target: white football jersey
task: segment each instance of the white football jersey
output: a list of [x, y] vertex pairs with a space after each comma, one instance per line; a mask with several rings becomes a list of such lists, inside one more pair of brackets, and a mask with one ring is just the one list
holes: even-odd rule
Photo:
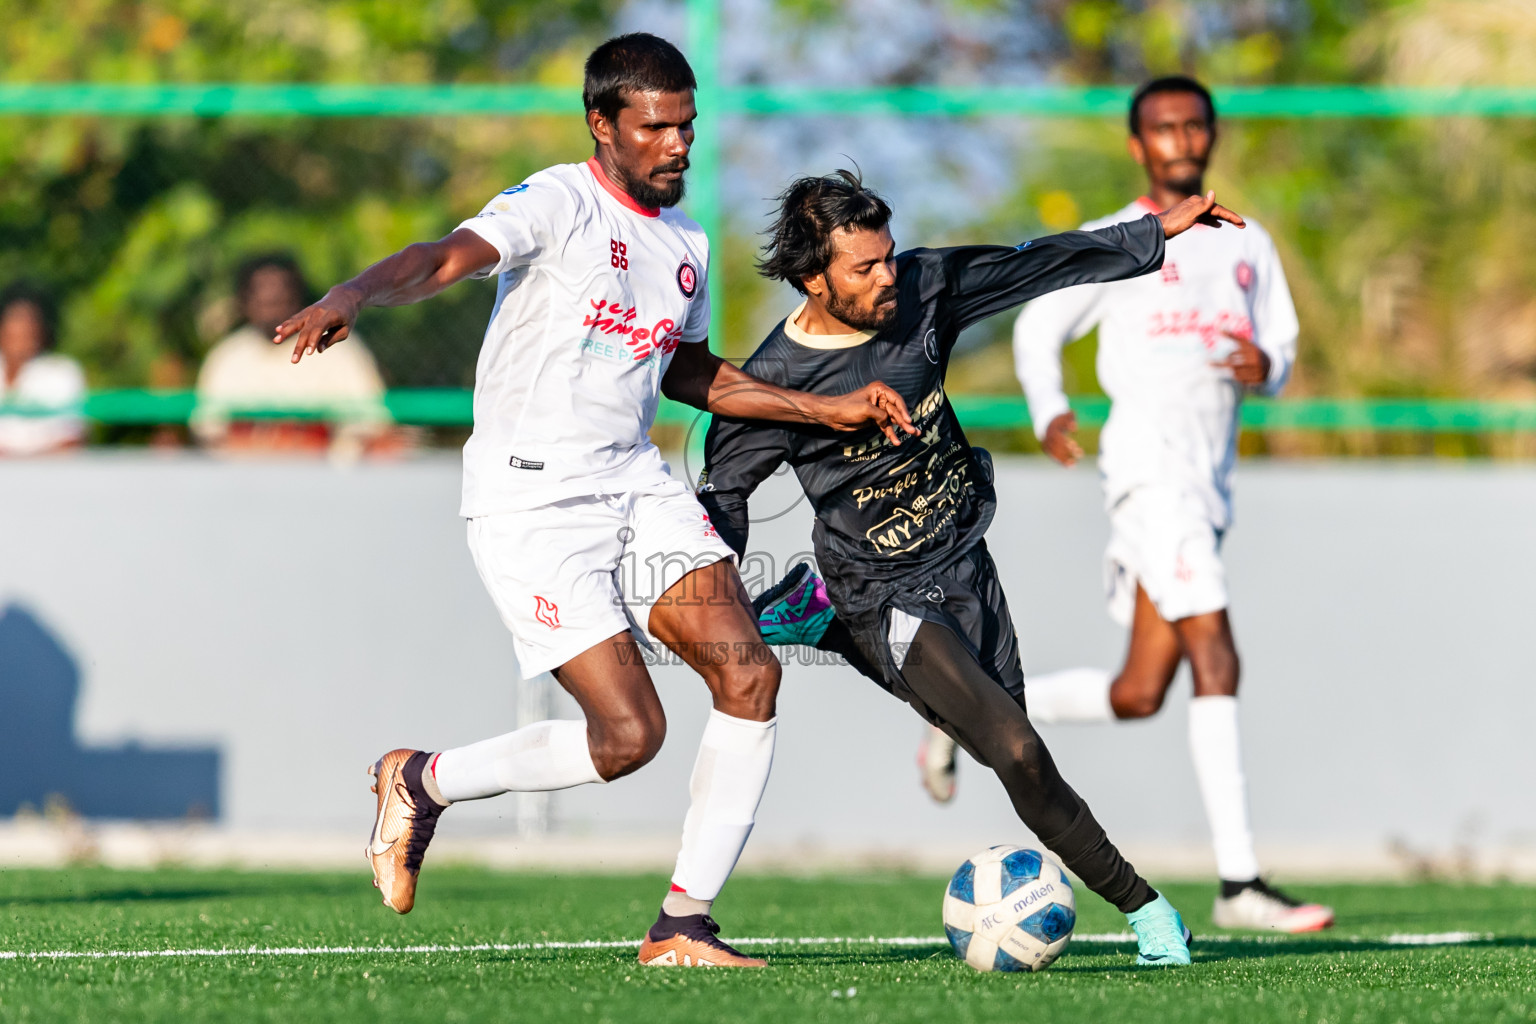
[[674, 208], [647, 209], [610, 181], [595, 160], [546, 168], [492, 199], [480, 214], [461, 225], [489, 241], [501, 258], [478, 276], [499, 275], [497, 297], [476, 368], [473, 432], [464, 449], [463, 517], [473, 517], [528, 508], [579, 495], [618, 493], [654, 480], [663, 463], [649, 436], [659, 401], [661, 380], [679, 343], [704, 343], [708, 332], [707, 239], [696, 223]]
[[71, 358], [53, 353], [43, 353], [24, 363], [14, 381], [7, 385], [0, 374], [0, 401], [21, 406], [33, 406], [58, 410], [56, 415], [0, 415], [0, 455], [31, 455], [45, 452], [58, 446], [80, 441], [85, 437], [86, 425], [79, 409], [87, 394], [86, 380], [79, 364]]
[[[1235, 460], [1242, 387], [1213, 363], [1226, 357], [1235, 345], [1224, 332], [1252, 339], [1272, 360], [1264, 394], [1278, 394], [1291, 372], [1299, 326], [1285, 276], [1271, 238], [1254, 220], [1245, 218], [1247, 229], [1196, 227], [1168, 241], [1162, 270], [1138, 278], [1062, 289], [1028, 303], [1013, 329], [1016, 371], [1026, 394], [1037, 436], [1043, 437], [1051, 420], [1068, 409], [1060, 366], [1061, 346], [1099, 327], [1097, 374], [1113, 405], [1100, 440], [1100, 468], [1110, 508], [1134, 488], [1146, 484], [1174, 485], [1198, 496], [1218, 530], [1231, 522], [1230, 479]], [[1137, 219], [1157, 210], [1145, 196], [1110, 217], [1084, 224], [1086, 230]]]

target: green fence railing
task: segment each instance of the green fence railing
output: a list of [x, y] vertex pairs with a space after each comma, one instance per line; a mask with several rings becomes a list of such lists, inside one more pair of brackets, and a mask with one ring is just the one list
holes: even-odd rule
[[[1459, 401], [1455, 400], [1386, 400], [1321, 398], [1275, 399], [1246, 399], [1240, 412], [1243, 429], [1281, 431], [1355, 431], [1453, 433], [1503, 433], [1536, 432], [1536, 403]], [[1026, 402], [1021, 396], [950, 395], [950, 400], [963, 426], [969, 430], [1002, 430], [1027, 429], [1031, 423]], [[1097, 395], [1070, 399], [1081, 427], [1100, 427], [1108, 420], [1109, 400]], [[692, 409], [667, 402], [657, 422], [670, 425], [685, 424], [703, 415]]]
[[[20, 115], [372, 117], [582, 115], [580, 85], [494, 84], [422, 84], [404, 85], [265, 83], [0, 83], [0, 114]], [[873, 87], [733, 86], [716, 84], [711, 94], [710, 113], [760, 115], [1028, 116], [1042, 118], [1123, 117], [1132, 86], [928, 87]], [[1360, 85], [1274, 85], [1254, 87], [1214, 87], [1223, 118], [1277, 118], [1536, 117], [1536, 88], [1426, 88]]]
[[[1265, 431], [1351, 431], [1460, 433], [1467, 434], [1536, 432], [1536, 403], [1492, 401], [1331, 398], [1251, 399], [1242, 406], [1241, 423], [1245, 429]], [[0, 407], [0, 415], [45, 415], [75, 412], [104, 425], [186, 424], [197, 405], [195, 393], [188, 390], [112, 390], [92, 393], [80, 408]], [[458, 389], [398, 389], [387, 392], [384, 403], [397, 423], [433, 427], [468, 427], [472, 425], [472, 392]], [[1026, 403], [1021, 396], [953, 395], [950, 399], [963, 425], [970, 430], [1023, 430], [1031, 425]], [[277, 402], [251, 407], [221, 409], [236, 418], [273, 419], [349, 420], [359, 413], [369, 417], [374, 409], [334, 405], [288, 405]], [[1103, 426], [1108, 414], [1109, 400], [1100, 396], [1083, 396], [1070, 400], [1082, 427]], [[689, 427], [706, 414], [678, 403], [662, 400], [656, 423], [664, 428]]]

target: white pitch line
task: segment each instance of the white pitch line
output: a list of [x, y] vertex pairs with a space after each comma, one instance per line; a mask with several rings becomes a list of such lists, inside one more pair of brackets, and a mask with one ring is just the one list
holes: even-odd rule
[[[1374, 943], [1396, 946], [1425, 946], [1456, 945], [1492, 941], [1497, 937], [1492, 933], [1457, 931], [1438, 933], [1396, 933], [1385, 936], [1338, 935], [1322, 932], [1312, 933], [1336, 942], [1359, 943]], [[1217, 943], [1262, 944], [1296, 940], [1299, 936], [1280, 933], [1259, 935], [1197, 934], [1194, 939], [1194, 945]], [[1076, 941], [1103, 943], [1115, 943], [1136, 941], [1132, 932], [1073, 935]]]
[[1390, 935], [1379, 941], [1394, 945], [1418, 946], [1423, 945], [1452, 945], [1483, 941], [1492, 941], [1496, 936], [1491, 933], [1460, 932], [1416, 934], [1410, 933], [1398, 933]]
[[[515, 943], [435, 944], [400, 946], [314, 946], [83, 951], [73, 950], [23, 951], [0, 951], [0, 960], [64, 960], [301, 956], [457, 953], [636, 948], [639, 940], [583, 940]], [[767, 937], [730, 940], [742, 946], [792, 946], [865, 945], [895, 947], [945, 946], [949, 942], [944, 936], [868, 937]], [[1336, 941], [1407, 946], [1458, 945], [1495, 939], [1491, 933], [1449, 932], [1416, 934], [1402, 933], [1382, 937], [1360, 936], [1330, 936]], [[1197, 938], [1197, 943], [1272, 943], [1282, 941], [1289, 936], [1244, 936], [1218, 935]], [[1098, 943], [1124, 943], [1136, 940], [1131, 932], [1076, 935], [1076, 941]]]

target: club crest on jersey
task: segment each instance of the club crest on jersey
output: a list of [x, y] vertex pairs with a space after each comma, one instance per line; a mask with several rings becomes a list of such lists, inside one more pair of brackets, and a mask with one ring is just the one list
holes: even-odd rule
[[1247, 260], [1237, 262], [1235, 269], [1235, 276], [1236, 282], [1241, 289], [1246, 292], [1252, 288], [1255, 275], [1253, 267]]
[[936, 330], [931, 329], [925, 334], [923, 341], [924, 353], [929, 362], [936, 365], [940, 362], [940, 353]]
[[538, 621], [552, 630], [560, 628], [557, 605], [541, 596], [535, 595], [536, 607], [535, 616]]
[[679, 266], [676, 279], [680, 290], [685, 299], [692, 300], [696, 293], [698, 285], [697, 271], [686, 257]]

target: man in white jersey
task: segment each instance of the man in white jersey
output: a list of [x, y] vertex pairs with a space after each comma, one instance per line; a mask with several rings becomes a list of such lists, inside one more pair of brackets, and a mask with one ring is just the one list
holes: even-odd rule
[[[587, 163], [553, 166], [506, 190], [442, 241], [413, 245], [362, 272], [280, 326], [274, 342], [295, 339], [293, 362], [344, 339], [363, 306], [418, 302], [462, 279], [498, 276], [496, 303], [477, 365], [473, 433], [466, 446], [462, 513], [474, 562], [510, 632], [524, 676], [550, 670], [583, 709], [585, 720], [543, 722], [470, 746], [433, 753], [403, 747], [385, 754], [370, 768], [379, 802], [368, 854], [385, 904], [403, 914], [413, 908], [419, 867], [440, 813], [454, 801], [607, 782], [640, 768], [657, 753], [665, 732], [664, 712], [637, 646], [653, 635], [705, 678], [715, 704], [701, 742], [673, 883], [639, 953], [642, 964], [763, 966], [720, 940], [710, 909], [746, 842], [772, 764], [779, 665], [763, 645], [735, 561], [687, 485], [673, 479], [648, 435], [661, 394], [718, 414], [825, 425], [834, 429], [916, 433], [898, 394], [880, 383], [831, 399], [770, 386], [745, 374], [708, 351], [708, 242], [699, 226], [677, 210], [693, 134], [695, 77], [680, 51], [659, 37], [637, 32], [604, 42], [588, 58], [583, 96], [596, 153]], [[631, 594], [620, 588], [620, 560], [652, 575]]]
[[[1113, 405], [1101, 438], [1099, 463], [1111, 525], [1105, 573], [1111, 615], [1132, 630], [1128, 654], [1119, 676], [1090, 667], [1030, 677], [1028, 712], [1039, 723], [1145, 718], [1159, 711], [1181, 660], [1190, 661], [1195, 693], [1188, 712], [1191, 755], [1212, 832], [1221, 889], [1213, 907], [1216, 926], [1301, 932], [1330, 926], [1333, 910], [1293, 899], [1262, 881], [1254, 851], [1240, 751], [1237, 703], [1239, 660], [1226, 610], [1228, 599], [1219, 543], [1231, 522], [1231, 485], [1243, 393], [1278, 394], [1294, 361], [1298, 322], [1277, 252], [1265, 230], [1250, 217], [1247, 232], [1216, 231], [1198, 226], [1169, 243], [1162, 270], [1133, 280], [1070, 288], [1041, 297], [1021, 312], [1014, 333], [1016, 364], [1037, 433], [1050, 457], [1069, 467], [1084, 454], [1072, 436], [1077, 424], [1061, 387], [1060, 348], [1098, 327], [1098, 376]], [[1130, 106], [1130, 153], [1148, 174], [1149, 194], [1085, 229], [1131, 220], [1203, 191], [1203, 177], [1216, 135], [1216, 115], [1209, 91], [1192, 79], [1180, 76], [1154, 80], [1137, 91]]]

